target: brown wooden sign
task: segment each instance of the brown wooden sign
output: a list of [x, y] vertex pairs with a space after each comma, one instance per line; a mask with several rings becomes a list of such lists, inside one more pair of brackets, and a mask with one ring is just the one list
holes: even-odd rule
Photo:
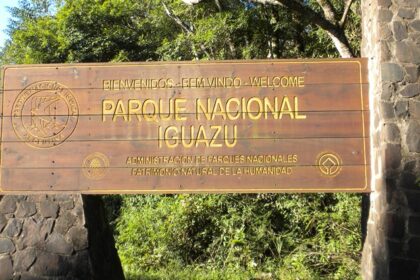
[[160, 63], [47, 65], [4, 66], [3, 75], [1, 134], [1, 193], [40, 192], [131, 193], [228, 192], [369, 192], [370, 173], [369, 142], [369, 107], [366, 63], [365, 59], [341, 59], [337, 60], [290, 60]]

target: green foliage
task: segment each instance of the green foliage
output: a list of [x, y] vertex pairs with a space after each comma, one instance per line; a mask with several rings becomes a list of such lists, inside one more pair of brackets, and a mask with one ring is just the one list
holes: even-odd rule
[[181, 267], [174, 264], [166, 268], [162, 268], [158, 271], [154, 271], [134, 273], [126, 273], [126, 280], [177, 280], [175, 279], [184, 280], [199, 280], [203, 279], [208, 280], [218, 280], [222, 279], [237, 280], [249, 279], [262, 280], [269, 280], [271, 276], [267, 274], [260, 274], [256, 276], [258, 277], [253, 277], [252, 273], [243, 270], [228, 268], [220, 269], [222, 268], [212, 268], [200, 266], [185, 266]]
[[[0, 53], [2, 63], [92, 62], [163, 60], [219, 59], [288, 58], [307, 57], [332, 57], [338, 55], [330, 39], [322, 29], [311, 25], [303, 18], [297, 17], [288, 10], [279, 6], [268, 6], [240, 0], [204, 1], [198, 5], [188, 6], [177, 0], [150, 0], [144, 1], [128, 0], [21, 0], [20, 7], [10, 9], [12, 17], [8, 30], [11, 39]], [[354, 10], [346, 27], [346, 33], [352, 45], [356, 50], [360, 37], [359, 17], [357, 12], [359, 5], [354, 5]], [[337, 0], [337, 9], [342, 4]]]
[[25, 63], [29, 64], [33, 63], [46, 62], [44, 63], [63, 61], [62, 52], [60, 39], [57, 35], [59, 30], [57, 23], [54, 17], [51, 13], [53, 2], [46, 0], [36, 0], [34, 1], [22, 0], [19, 7], [10, 8], [9, 11], [13, 17], [8, 26], [8, 32], [13, 40], [7, 42], [5, 47], [1, 54], [1, 61], [4, 63]]
[[[203, 270], [223, 272], [251, 276], [265, 275], [271, 279], [357, 279], [360, 245], [360, 199], [359, 195], [331, 194], [307, 195], [279, 195], [261, 194], [259, 195], [211, 195], [123, 196], [123, 206], [117, 227], [117, 244], [121, 258], [127, 272], [132, 275], [164, 275], [167, 271], [185, 267], [191, 270], [200, 266], [202, 270], [196, 273], [206, 275]], [[192, 273], [191, 279], [203, 279]]]

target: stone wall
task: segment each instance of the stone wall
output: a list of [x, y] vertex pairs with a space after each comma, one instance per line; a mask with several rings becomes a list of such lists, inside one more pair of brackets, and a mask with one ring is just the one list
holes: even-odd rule
[[420, 99], [419, 76], [420, 54], [420, 23], [419, 0], [362, 0], [363, 37], [362, 48], [362, 56], [369, 58], [369, 73], [372, 119], [371, 131], [373, 136], [372, 147], [373, 191], [370, 197], [370, 211], [367, 226], [367, 233], [363, 253], [362, 272], [364, 279], [420, 279]]
[[34, 196], [6, 196], [0, 197], [0, 280], [19, 279], [123, 279], [123, 274], [110, 232], [105, 221], [102, 202], [99, 197], [84, 197], [80, 195], [36, 195]]

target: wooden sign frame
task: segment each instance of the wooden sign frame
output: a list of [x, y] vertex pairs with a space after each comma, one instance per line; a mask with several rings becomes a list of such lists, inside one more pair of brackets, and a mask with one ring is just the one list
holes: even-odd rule
[[25, 65], [11, 65], [2, 67], [1, 126], [1, 166], [0, 193], [42, 193], [72, 192], [93, 194], [112, 193], [227, 193], [289, 192], [370, 192], [369, 117], [369, 104], [366, 59], [329, 59], [323, 60], [279, 60], [97, 64]]

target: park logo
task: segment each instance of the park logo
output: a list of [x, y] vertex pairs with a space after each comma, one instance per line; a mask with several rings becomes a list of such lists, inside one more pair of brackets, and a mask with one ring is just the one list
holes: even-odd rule
[[25, 88], [17, 97], [13, 105], [12, 112], [12, 124], [17, 137], [29, 145], [36, 148], [52, 148], [62, 143], [71, 136], [78, 122], [79, 110], [78, 103], [70, 89], [59, 83], [52, 81], [40, 81], [32, 84]]
[[99, 180], [103, 178], [108, 170], [109, 166], [109, 161], [107, 156], [103, 154], [98, 152], [94, 152], [86, 157], [83, 161], [82, 167], [83, 173], [84, 174], [86, 178], [93, 180]]
[[322, 153], [317, 156], [316, 165], [323, 176], [331, 177], [335, 177], [336, 176], [341, 172], [342, 168], [342, 160], [340, 156], [335, 153], [331, 152], [326, 152]]

